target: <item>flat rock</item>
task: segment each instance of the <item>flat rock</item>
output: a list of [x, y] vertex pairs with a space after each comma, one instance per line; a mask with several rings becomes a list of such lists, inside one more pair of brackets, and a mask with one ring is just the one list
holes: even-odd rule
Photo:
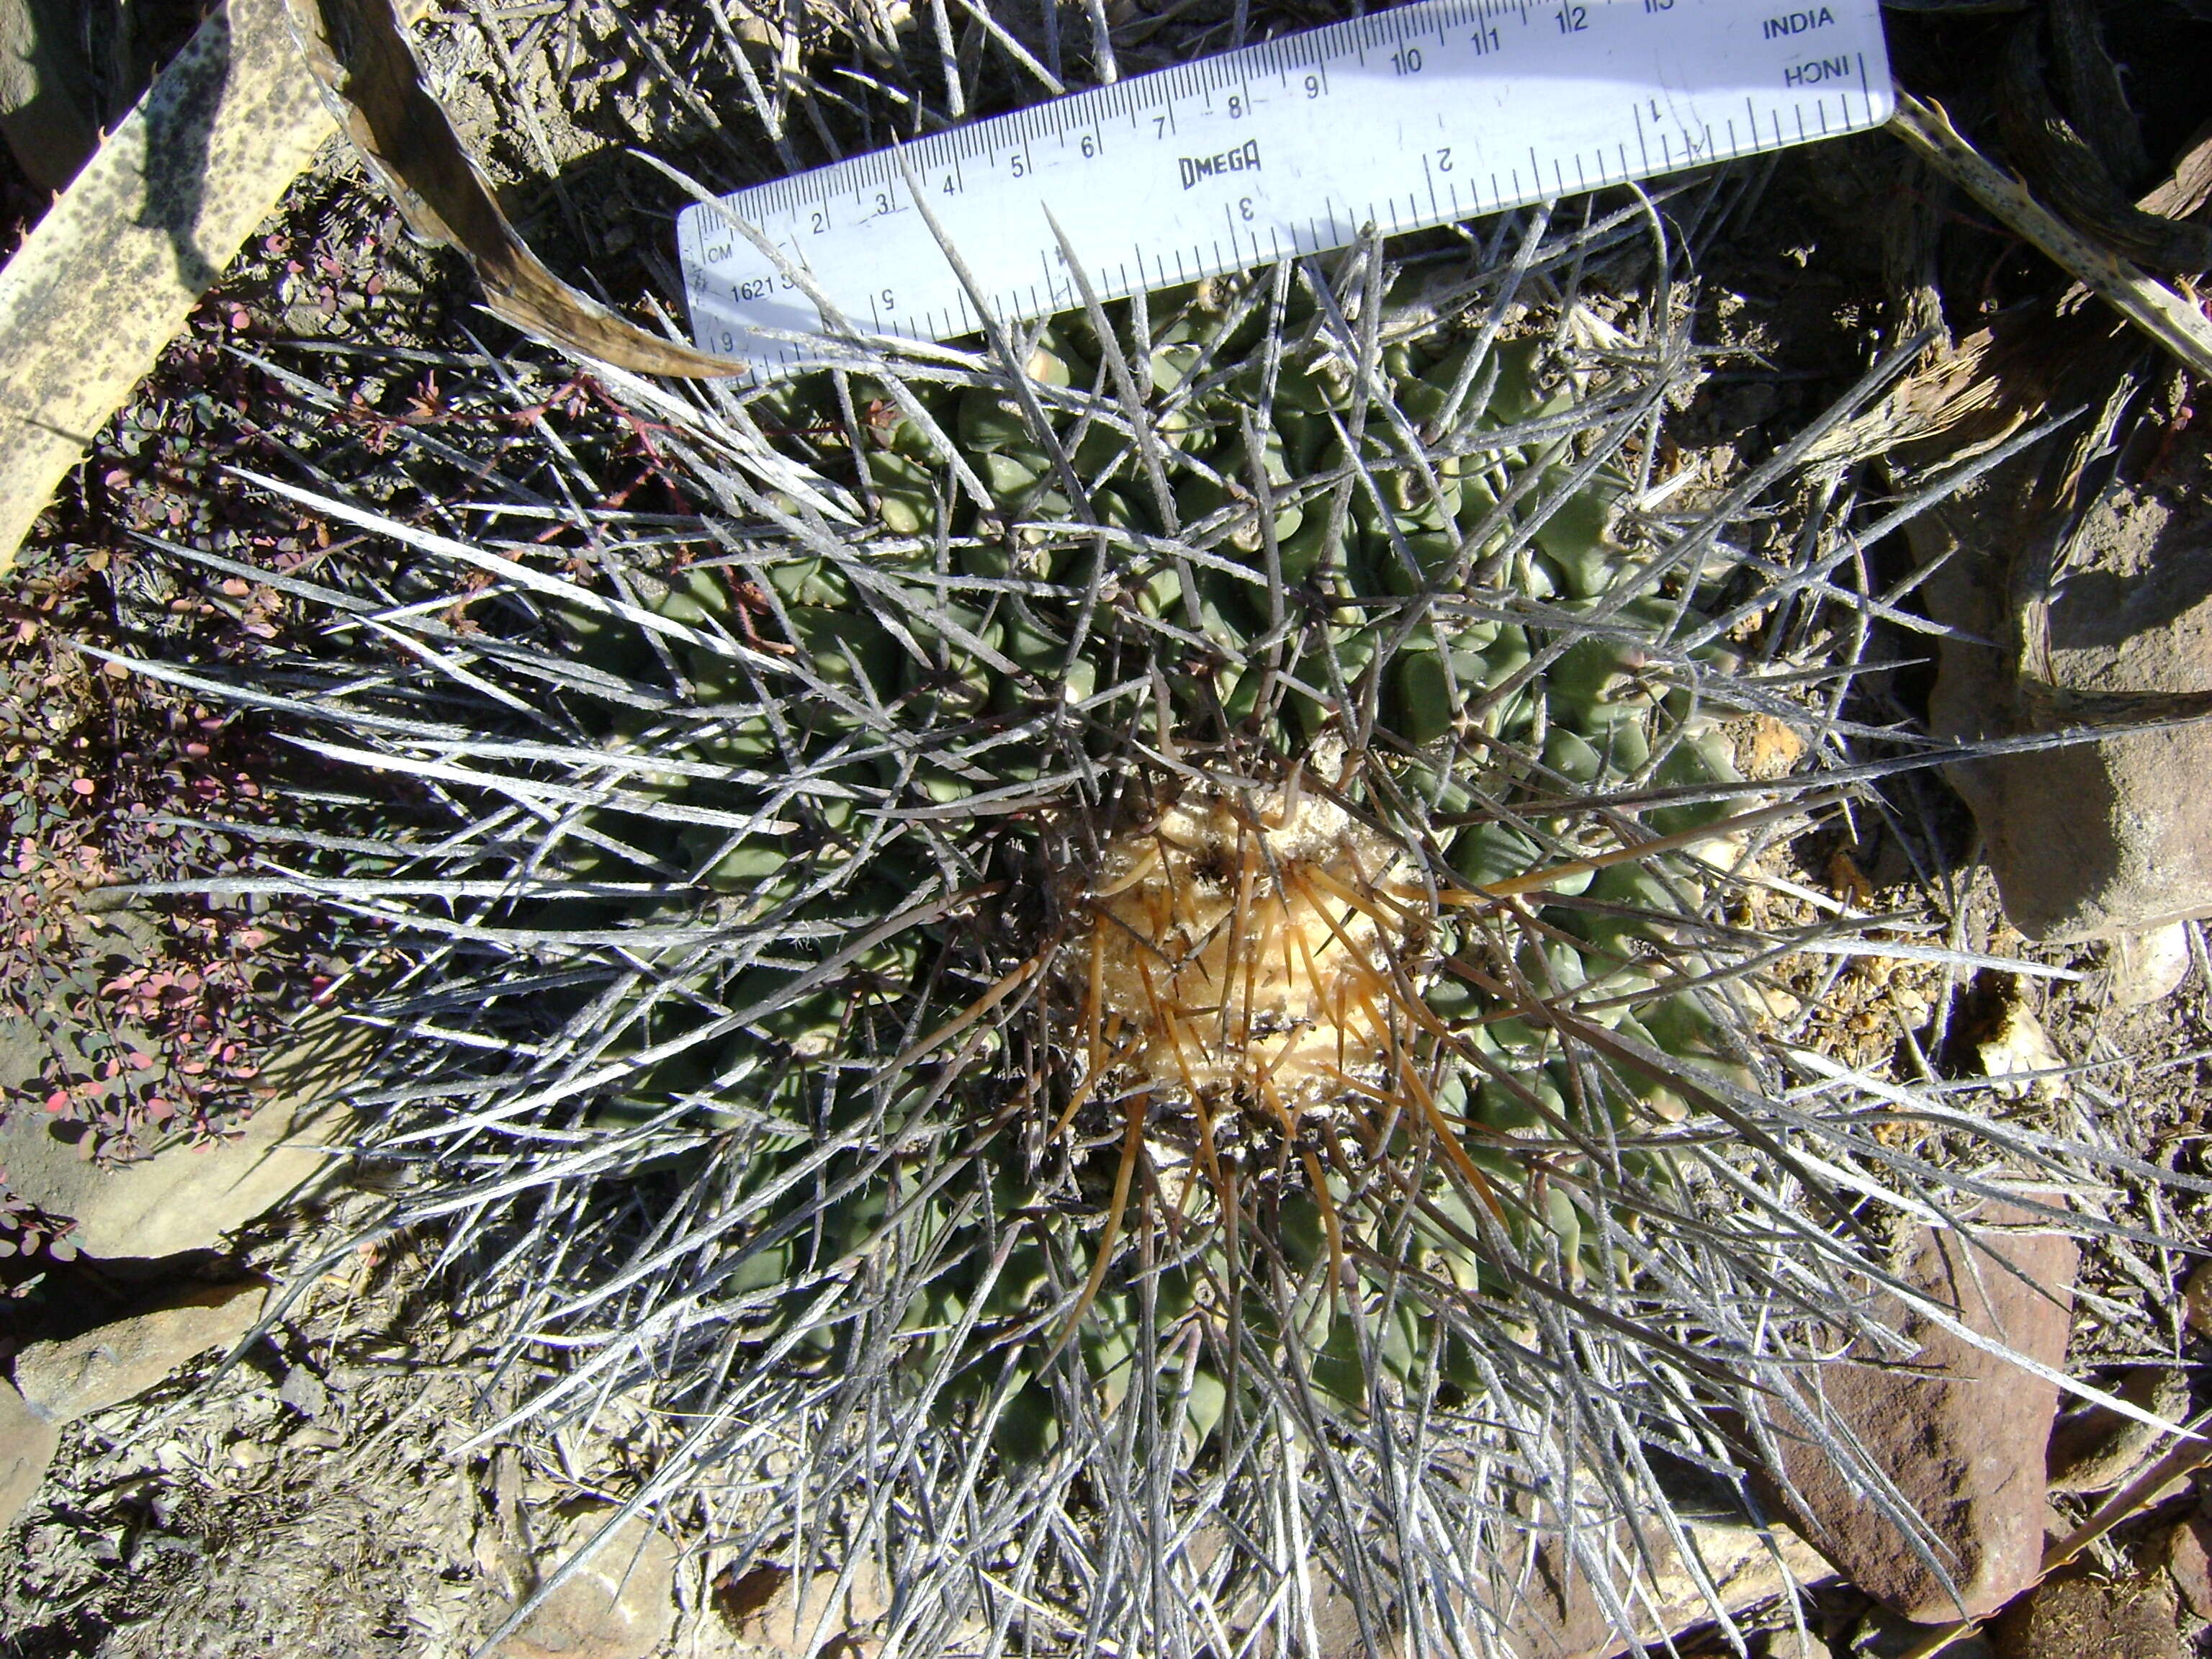
[[[2057, 1407], [2057, 1387], [1890, 1303], [1876, 1314], [1918, 1349], [1906, 1364], [1852, 1364], [1852, 1354], [1821, 1367], [1816, 1379], [1835, 1431], [1856, 1437], [1872, 1463], [1925, 1522], [1958, 1598], [1883, 1514], [1791, 1420], [1777, 1416], [1790, 1489], [1777, 1495], [1809, 1541], [1869, 1595], [1906, 1620], [1930, 1621], [1991, 1613], [2036, 1579], [2044, 1544], [2045, 1450]], [[2054, 1370], [2063, 1367], [2078, 1249], [2070, 1238], [2049, 1231], [1990, 1232], [1990, 1227], [2033, 1225], [2030, 1212], [1990, 1204], [1970, 1220], [1982, 1244], [2012, 1264], [2020, 1276], [1950, 1235], [1918, 1228], [1896, 1265], [1897, 1276], [1951, 1310], [1966, 1328]]]
[[58, 1428], [33, 1413], [14, 1385], [0, 1381], [0, 1532], [11, 1527], [40, 1487], [58, 1443]]
[[151, 1388], [179, 1366], [211, 1348], [231, 1346], [254, 1326], [266, 1304], [268, 1285], [259, 1279], [196, 1288], [186, 1295], [147, 1308], [71, 1339], [35, 1342], [15, 1357], [15, 1387], [30, 1410], [48, 1423], [61, 1424], [129, 1400]]
[[2005, 1659], [2187, 1659], [2196, 1649], [2183, 1638], [2181, 1607], [2173, 1585], [2160, 1573], [2115, 1579], [2068, 1574], [2053, 1577], [2005, 1611], [1990, 1627], [1993, 1649]]
[[[524, 1624], [492, 1650], [495, 1659], [647, 1659], [667, 1639], [675, 1620], [674, 1575], [680, 1553], [671, 1539], [636, 1517], [626, 1522], [534, 1609]], [[567, 1534], [571, 1547], [592, 1535], [598, 1523], [587, 1516]]]
[[2169, 996], [2186, 978], [2191, 963], [2191, 923], [2177, 921], [2150, 928], [2128, 930], [2114, 939], [2106, 964], [2106, 994], [2114, 1006], [2124, 1008], [2143, 1006]]
[[[1723, 1607], [1734, 1617], [1793, 1590], [1834, 1579], [1820, 1556], [1784, 1526], [1770, 1529], [1771, 1543], [1747, 1527], [1691, 1522], [1686, 1529]], [[1526, 1598], [1507, 1613], [1507, 1640], [1515, 1659], [1603, 1659], [1622, 1649], [1598, 1595], [1578, 1570], [1564, 1571], [1548, 1550], [1540, 1550], [1535, 1571], [1526, 1581]], [[1658, 1644], [1714, 1620], [1713, 1607], [1672, 1545], [1656, 1531], [1646, 1540], [1656, 1568], [1639, 1591], [1620, 1581], [1615, 1593], [1640, 1615], [1639, 1635], [1645, 1643]], [[1765, 1651], [1796, 1659], [1795, 1632], [1778, 1633]], [[1362, 1650], [1345, 1649], [1345, 1659]]]
[[801, 1577], [781, 1567], [765, 1565], [716, 1589], [714, 1602], [723, 1625], [745, 1653], [804, 1659], [843, 1653], [854, 1644], [851, 1632], [871, 1626], [888, 1608], [881, 1577], [872, 1569], [856, 1570], [844, 1591], [838, 1590], [838, 1573], [824, 1571]]
[[[2005, 465], [1908, 529], [1920, 561], [1944, 561], [1924, 590], [1930, 613], [1961, 633], [1943, 637], [1929, 719], [1939, 737], [1974, 740], [2158, 720], [2174, 708], [2158, 699], [2212, 691], [2212, 461], [2202, 434], [2181, 433], [2151, 481], [2117, 483], [2078, 517], [2056, 510], [2036, 486], [2041, 450]], [[1954, 765], [1948, 774], [1974, 812], [2009, 921], [2029, 938], [2056, 942], [2106, 938], [2212, 914], [2212, 731], [2200, 721]]]
[[278, 1091], [254, 1112], [239, 1139], [202, 1149], [177, 1142], [134, 1164], [104, 1170], [79, 1156], [79, 1129], [33, 1109], [12, 1110], [0, 1127], [0, 1161], [11, 1190], [52, 1214], [77, 1219], [76, 1243], [86, 1255], [100, 1259], [153, 1258], [217, 1248], [224, 1235], [249, 1223], [286, 1199], [331, 1163], [325, 1150], [349, 1129], [352, 1115], [329, 1096], [353, 1076], [371, 1038], [366, 1030], [329, 1020], [295, 1037], [290, 1047], [264, 1065], [262, 1079]]

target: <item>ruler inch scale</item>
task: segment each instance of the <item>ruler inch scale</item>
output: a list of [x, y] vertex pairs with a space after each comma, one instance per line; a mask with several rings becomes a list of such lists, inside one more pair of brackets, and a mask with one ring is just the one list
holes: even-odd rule
[[1345, 246], [1369, 230], [1395, 234], [1871, 128], [1888, 119], [1893, 103], [1877, 0], [1421, 0], [1046, 100], [693, 205], [678, 217], [678, 247], [694, 336], [702, 349], [749, 362], [762, 380], [800, 371], [831, 356], [809, 285], [860, 332], [915, 340], [948, 340], [983, 325], [927, 222], [934, 219], [1000, 322], [1047, 316], [1081, 303], [1051, 222], [1056, 218], [1101, 301]]

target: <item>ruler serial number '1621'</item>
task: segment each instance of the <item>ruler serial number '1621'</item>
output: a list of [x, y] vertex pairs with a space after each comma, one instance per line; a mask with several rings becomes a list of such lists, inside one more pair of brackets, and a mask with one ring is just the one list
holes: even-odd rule
[[821, 314], [787, 270], [737, 229], [741, 220], [811, 281], [854, 331], [921, 339], [950, 339], [981, 325], [915, 198], [959, 253], [986, 303], [1001, 319], [1042, 316], [1080, 303], [1051, 225], [1056, 220], [1101, 299], [1348, 245], [1368, 227], [1395, 233], [1879, 125], [1893, 101], [1876, 0], [1429, 0], [1082, 92], [696, 205], [680, 216], [678, 239], [695, 337], [702, 349], [748, 360], [765, 376], [805, 368]]

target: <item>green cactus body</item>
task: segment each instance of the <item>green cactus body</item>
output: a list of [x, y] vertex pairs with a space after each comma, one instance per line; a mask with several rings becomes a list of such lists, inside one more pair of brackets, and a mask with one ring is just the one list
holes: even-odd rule
[[[1712, 920], [1742, 835], [1707, 617], [1741, 605], [1638, 508], [1673, 358], [1600, 362], [1484, 306], [1400, 327], [1379, 279], [1322, 295], [1307, 271], [1207, 283], [1088, 317], [1012, 330], [1013, 381], [996, 346], [767, 387], [699, 441], [727, 515], [662, 567], [502, 588], [504, 635], [468, 671], [505, 692], [482, 722], [375, 726], [450, 793], [463, 762], [498, 775], [502, 818], [447, 857], [457, 896], [411, 902], [433, 949], [487, 952], [471, 1018], [508, 1024], [455, 1065], [455, 1158], [501, 1134], [543, 1182], [648, 1180], [608, 1261], [682, 1263], [686, 1277], [615, 1266], [575, 1295], [575, 1321], [595, 1333], [635, 1320], [639, 1365], [667, 1365], [677, 1409], [793, 1425], [775, 1455], [817, 1458], [825, 1490], [875, 1455], [963, 1470], [976, 1512], [1050, 1485], [1094, 1521], [1132, 1460], [1159, 1480], [1163, 1514], [1206, 1502], [1262, 1535], [1257, 1445], [1381, 1463], [1410, 1425], [1574, 1488], [1533, 1449], [1581, 1410], [1604, 1343], [1646, 1317], [1669, 1332], [1665, 1365], [1705, 1338], [1685, 1308], [1732, 1122], [1716, 1109], [1773, 1084], [1729, 969], [1747, 951]], [[1653, 1407], [1654, 1434], [1698, 1410], [1703, 1372]], [[514, 872], [514, 896], [483, 899], [489, 870]], [[1328, 1547], [1366, 1535], [1346, 1508]]]
[[[1174, 733], [1230, 744], [1264, 772], [1315, 765], [1359, 813], [1376, 804], [1362, 769], [1377, 767], [1469, 820], [1437, 835], [1466, 921], [1439, 915], [1391, 833], [1342, 819], [1362, 851], [1339, 863], [1297, 836], [1302, 809], [1285, 784], [1237, 806], [1204, 787], [1155, 781], [1151, 806], [1059, 878], [1036, 979], [1062, 1048], [1050, 1097], [1080, 1097], [1070, 1127], [1112, 1115], [1107, 1097], [1145, 1091], [1139, 1148], [1180, 1144], [1185, 1207], [1218, 1225], [1231, 1176], [1199, 1170], [1229, 1157], [1260, 1182], [1247, 1222], [1277, 1241], [1233, 1273], [1155, 1275], [1151, 1340], [1138, 1343], [1132, 1263], [1109, 1266], [1072, 1330], [1055, 1330], [1080, 1255], [1024, 1241], [981, 1297], [977, 1251], [961, 1243], [898, 1321], [901, 1370], [921, 1377], [953, 1367], [939, 1404], [956, 1416], [992, 1395], [1008, 1341], [1028, 1354], [994, 1431], [1002, 1453], [1041, 1457], [1060, 1443], [1046, 1360], [1064, 1335], [1111, 1411], [1149, 1362], [1153, 1389], [1187, 1399], [1184, 1455], [1198, 1455], [1244, 1388], [1222, 1344], [1231, 1328], [1264, 1346], [1286, 1340], [1279, 1285], [1296, 1282], [1313, 1384], [1348, 1411], [1434, 1376], [1466, 1388], [1475, 1373], [1439, 1285], [1504, 1292], [1497, 1252], [1577, 1282], [1598, 1262], [1574, 1134], [1630, 1133], [1680, 1102], [1660, 1084], [1632, 1076], [1599, 1102], [1544, 1012], [1664, 946], [1681, 884], [1636, 861], [1566, 872], [1516, 902], [1547, 933], [1501, 980], [1497, 951], [1510, 927], [1480, 896], [1574, 858], [1585, 817], [1572, 803], [1628, 787], [1734, 783], [1727, 745], [1710, 726], [1673, 720], [1653, 667], [1688, 606], [1653, 593], [1613, 532], [1624, 486], [1607, 470], [1567, 491], [1571, 464], [1556, 458], [1514, 514], [1494, 512], [1542, 446], [1481, 447], [1483, 435], [1572, 409], [1567, 392], [1539, 395], [1534, 342], [1492, 347], [1486, 399], [1457, 411], [1458, 454], [1409, 465], [1386, 410], [1416, 425], [1440, 418], [1473, 346], [1447, 338], [1386, 349], [1381, 395], [1358, 408], [1342, 360], [1321, 351], [1283, 362], [1252, 459], [1245, 437], [1261, 383], [1212, 333], [1235, 295], [1228, 283], [1153, 301], [1165, 324], [1145, 361], [1156, 441], [1187, 559], [1113, 545], [1108, 598], [1073, 653], [1085, 535], [1048, 447], [1004, 389], [916, 382], [913, 390], [989, 491], [988, 506], [969, 500], [926, 438], [864, 385], [854, 400], [871, 412], [860, 465], [884, 542], [852, 550], [915, 595], [905, 616], [819, 555], [767, 563], [778, 624], [807, 682], [788, 698], [782, 763], [848, 786], [810, 805], [819, 847], [687, 825], [676, 838], [686, 868], [714, 892], [769, 896], [808, 860], [838, 857], [881, 811], [942, 811], [1048, 769], [1032, 738], [945, 761], [949, 738], [1018, 726], [1149, 666], [1165, 672]], [[1224, 887], [1235, 862], [1276, 908], [1243, 949], [1267, 959], [1263, 1012], [1232, 1019], [1223, 996], [1186, 995], [1174, 968], [1115, 963], [1123, 934], [1171, 957], [1193, 923], [1157, 884]], [[936, 945], [910, 936], [861, 998], [853, 975], [779, 1006], [753, 1030], [802, 1062], [836, 1054], [929, 975]], [[1107, 531], [1165, 538], [1159, 501], [1118, 410], [1087, 422], [1054, 412], [1053, 428]], [[1371, 1182], [1310, 1191], [1314, 1123], [1329, 1119], [1365, 1158], [1431, 1166], [1456, 1219], [1406, 1211], [1390, 1256], [1346, 1242], [1379, 1215]], [[1741, 1073], [1693, 994], [1587, 1016], [1694, 1065]], [[830, 1256], [902, 1248], [972, 1225], [937, 1204], [901, 1215], [878, 1184], [834, 1212]], [[1108, 386], [1097, 337], [1073, 318], [1044, 328], [1026, 362], [1040, 388]], [[653, 602], [670, 619], [715, 629], [735, 623], [729, 583], [695, 572]], [[698, 754], [766, 763], [775, 733], [751, 712], [699, 730]], [[728, 660], [688, 647], [684, 657], [702, 715], [752, 695]], [[841, 766], [878, 708], [923, 742]], [[1519, 525], [1518, 588], [1467, 586]], [[1692, 829], [1726, 814], [1724, 800], [1651, 815], [1651, 834]], [[924, 866], [895, 850], [873, 859], [879, 891], [924, 878]], [[805, 383], [770, 394], [786, 422], [833, 402]], [[755, 967], [726, 1000], [765, 1004], [787, 969]], [[1293, 959], [1341, 948], [1367, 954], [1342, 982]], [[931, 560], [895, 548], [940, 537], [959, 586], [933, 585]], [[695, 778], [671, 798], [737, 808], [745, 793]], [[1130, 850], [1165, 822], [1213, 849]], [[1375, 709], [1376, 737], [1355, 763], [1347, 743], [1359, 708]], [[763, 1183], [811, 1143], [763, 1143]], [[1098, 951], [1129, 984], [1100, 996], [1085, 963]], [[747, 1267], [747, 1287], [765, 1291], [792, 1244]], [[1210, 681], [1188, 672], [1200, 650], [1231, 665]], [[1280, 645], [1264, 660], [1245, 647], [1274, 623]], [[1097, 896], [1110, 877], [1152, 908]], [[1212, 964], [1229, 979], [1255, 974], [1250, 957]], [[793, 1217], [817, 1202], [810, 1186], [785, 1200]], [[1502, 515], [1493, 544], [1463, 538]], [[966, 1322], [974, 1352], [947, 1347]]]

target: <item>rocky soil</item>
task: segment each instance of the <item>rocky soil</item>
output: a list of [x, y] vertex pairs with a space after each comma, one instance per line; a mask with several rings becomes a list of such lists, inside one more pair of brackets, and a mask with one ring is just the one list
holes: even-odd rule
[[[17, 820], [10, 860], [48, 957], [97, 964], [97, 987], [266, 957], [282, 970], [232, 1064], [240, 1088], [185, 1126], [127, 1087], [132, 1054], [181, 1069], [200, 1052], [164, 1036], [163, 997], [94, 996], [72, 1020], [22, 999], [0, 1059], [14, 1295], [0, 1316], [0, 1654], [469, 1655], [592, 1658], [863, 1652], [884, 1597], [877, 1582], [727, 1571], [739, 1521], [704, 1486], [672, 1508], [624, 1519], [621, 1510], [672, 1444], [669, 1425], [619, 1397], [548, 1448], [483, 1434], [531, 1382], [532, 1360], [497, 1348], [437, 1237], [379, 1235], [386, 1170], [325, 1152], [345, 1126], [320, 1103], [348, 1055], [328, 1021], [296, 1022], [364, 952], [185, 905], [103, 922], [94, 892], [132, 866], [128, 811], [101, 818], [107, 773], [31, 754], [44, 710], [20, 716], [18, 778], [58, 776], [56, 817]], [[2200, 928], [2211, 838], [2196, 729], [2136, 738], [2139, 769], [2098, 748], [1966, 779], [1966, 799], [1929, 772], [1894, 780], [1872, 809], [1794, 848], [1796, 903], [1938, 918], [1949, 948], [2019, 963], [1973, 975], [1907, 961], [1793, 968], [1802, 1038], [1845, 1066], [1921, 1066], [1988, 1103], [2057, 1097], [2146, 1164], [2203, 1176], [2212, 991]], [[1979, 1261], [1925, 1237], [1899, 1242], [1900, 1267], [1958, 1311], [1908, 1367], [1861, 1373], [1837, 1405], [1936, 1533], [1968, 1614], [1995, 1618], [1941, 1650], [2007, 1659], [2212, 1653], [2212, 1486], [2122, 1414], [2068, 1407], [2055, 1383], [1984, 1354], [1976, 1334], [2176, 1419], [2211, 1406], [2212, 1284], [2179, 1249], [2106, 1238], [2076, 1248], [2029, 1212], [1988, 1216], [2006, 1248]], [[210, 299], [143, 399], [111, 428], [13, 583], [9, 674], [62, 675], [25, 627], [64, 578], [99, 596], [60, 628], [97, 641], [145, 626], [225, 632], [244, 648], [282, 618], [248, 583], [184, 592], [133, 562], [133, 532], [209, 537], [230, 532], [212, 459], [312, 418], [370, 455], [382, 424], [436, 422], [438, 355], [472, 313], [457, 264], [414, 247], [335, 147]], [[502, 180], [511, 210], [564, 270], [588, 268], [616, 295], [670, 291], [664, 200], [610, 152], [613, 142], [723, 143], [629, 34], [589, 8], [533, 7], [497, 30], [455, 21], [434, 37], [440, 83]], [[1723, 262], [1705, 299], [1711, 337], [1735, 348], [1680, 427], [1686, 445], [1755, 453], [1856, 370], [1861, 329], [1884, 301], [1877, 263], [1837, 230], [1838, 173], [1798, 158], [1768, 186], [1772, 241]], [[1930, 1566], [1807, 1460], [1776, 1505], [1778, 1551], [1719, 1520], [1699, 1544], [1753, 1652], [1814, 1659], [1930, 1653], [1954, 1607]], [[2051, 625], [2081, 690], [2134, 695], [2212, 687], [2193, 507], [2206, 450], [2187, 432], [2148, 483], [2102, 498]], [[1899, 672], [1868, 686], [1868, 717], [1966, 726], [2015, 689], [1960, 691], [1978, 659], [1947, 643], [1939, 689], [1917, 598], [1888, 639]], [[98, 755], [173, 749], [181, 788], [212, 758], [188, 702], [121, 703], [94, 673], [62, 684], [78, 723], [137, 720]], [[2002, 475], [1946, 520], [1869, 550], [1877, 587], [1931, 560], [1930, 535], [1972, 550], [2007, 532]], [[2212, 1244], [2203, 1200], [2143, 1182], [2111, 1202], [2186, 1246]], [[1565, 1583], [1548, 1627], [1523, 1632], [1529, 1659], [1604, 1650], [1591, 1607]], [[1729, 1652], [1677, 1564], [1664, 1619], [1685, 1656]], [[156, 1155], [109, 1173], [76, 1148], [103, 1133]], [[275, 363], [336, 388], [337, 414], [307, 414]], [[507, 1615], [592, 1539], [598, 1547], [514, 1631]], [[2038, 1584], [2047, 1548], [2088, 1524], [2071, 1565]], [[319, 544], [306, 526], [283, 554], [311, 565]], [[531, 120], [501, 121], [519, 76]], [[266, 1045], [284, 1027], [325, 1046]]]

